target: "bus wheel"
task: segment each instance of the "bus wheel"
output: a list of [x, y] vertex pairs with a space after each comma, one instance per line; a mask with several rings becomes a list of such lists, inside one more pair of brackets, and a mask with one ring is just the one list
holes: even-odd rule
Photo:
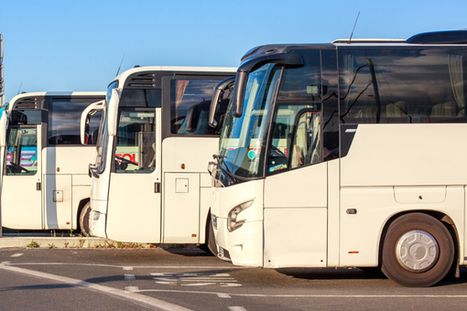
[[79, 217], [79, 227], [82, 235], [86, 237], [91, 235], [90, 234], [89, 219], [91, 210], [91, 206], [89, 201], [83, 207], [81, 210]]
[[209, 217], [209, 220], [208, 220], [206, 233], [207, 241], [206, 243], [209, 250], [214, 256], [217, 256], [218, 255], [217, 246], [215, 240], [214, 232], [211, 221], [211, 217]]
[[389, 227], [384, 242], [382, 253], [382, 271], [389, 278], [400, 285], [409, 286], [430, 286], [436, 284], [444, 278], [452, 266], [454, 259], [454, 242], [448, 230], [440, 221], [433, 217], [422, 213], [410, 213], [402, 216], [395, 220]]
[[215, 256], [217, 256], [217, 246], [215, 242], [214, 231], [212, 227], [211, 220], [211, 216], [209, 215], [207, 220], [206, 223], [206, 231], [205, 235], [206, 243], [199, 246], [199, 248], [208, 253], [210, 253]]

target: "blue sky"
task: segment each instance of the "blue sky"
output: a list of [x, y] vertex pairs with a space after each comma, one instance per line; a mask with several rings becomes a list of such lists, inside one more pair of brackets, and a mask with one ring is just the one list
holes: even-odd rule
[[4, 38], [4, 67], [5, 93], [7, 102], [20, 91], [104, 91], [116, 73], [124, 54], [121, 71], [131, 68], [135, 65], [200, 66], [238, 66], [240, 59], [245, 52], [254, 46], [273, 43], [327, 43], [339, 38], [349, 38], [357, 15], [361, 11], [353, 38], [407, 38], [417, 33], [440, 30], [467, 29], [467, 0], [385, 1], [367, 1], [259, 0], [240, 1], [166, 0], [113, 1], [101, 0], [41, 0], [4, 0], [0, 6], [0, 32]]

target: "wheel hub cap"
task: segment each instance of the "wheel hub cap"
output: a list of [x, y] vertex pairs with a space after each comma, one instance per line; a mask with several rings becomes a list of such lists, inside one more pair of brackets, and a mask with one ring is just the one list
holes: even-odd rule
[[439, 249], [438, 244], [432, 235], [424, 231], [413, 230], [400, 237], [396, 246], [396, 256], [399, 262], [404, 269], [414, 272], [422, 272], [430, 269], [437, 261], [439, 254]]

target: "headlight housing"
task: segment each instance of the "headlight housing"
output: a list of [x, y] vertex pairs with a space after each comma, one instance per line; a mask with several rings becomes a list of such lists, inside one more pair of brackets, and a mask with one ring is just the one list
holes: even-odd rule
[[92, 220], [95, 221], [99, 220], [101, 213], [97, 211], [92, 211]]
[[219, 217], [215, 216], [217, 215], [211, 214], [211, 222], [214, 229], [217, 230], [217, 218]]
[[229, 232], [231, 232], [238, 229], [239, 228], [245, 223], [246, 219], [240, 220], [238, 220], [238, 215], [253, 204], [253, 200], [249, 201], [245, 202], [236, 206], [232, 208], [228, 214], [227, 221], [227, 228]]

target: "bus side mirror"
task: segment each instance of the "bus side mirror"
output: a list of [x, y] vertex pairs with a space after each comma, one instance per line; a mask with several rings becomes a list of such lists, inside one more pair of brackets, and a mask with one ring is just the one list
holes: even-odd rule
[[118, 116], [118, 106], [120, 99], [121, 94], [121, 90], [114, 88], [112, 91], [111, 97], [108, 105], [107, 114], [107, 130], [109, 134], [109, 136], [116, 136], [117, 134]]
[[238, 118], [242, 116], [245, 93], [249, 74], [256, 69], [268, 63], [273, 63], [281, 66], [290, 67], [302, 67], [304, 63], [302, 56], [295, 52], [290, 52], [288, 53], [267, 55], [245, 61], [238, 69], [235, 79], [235, 84], [231, 101], [232, 107], [232, 113], [234, 117]]
[[82, 145], [87, 145], [87, 140], [86, 138], [88, 134], [89, 136], [88, 130], [89, 132], [89, 123], [90, 117], [98, 111], [104, 109], [105, 101], [106, 100], [100, 100], [102, 101], [95, 102], [86, 107], [81, 114], [80, 125], [80, 141]]
[[218, 120], [215, 120], [215, 115], [218, 104], [223, 100], [223, 95], [226, 89], [227, 89], [233, 85], [235, 81], [235, 76], [232, 76], [219, 82], [214, 89], [213, 96], [211, 102], [209, 113], [209, 118], [208, 122], [211, 127], [216, 128], [218, 124]]
[[6, 130], [8, 126], [8, 115], [6, 111], [3, 111], [1, 116], [0, 123], [0, 147], [5, 147], [6, 145]]

